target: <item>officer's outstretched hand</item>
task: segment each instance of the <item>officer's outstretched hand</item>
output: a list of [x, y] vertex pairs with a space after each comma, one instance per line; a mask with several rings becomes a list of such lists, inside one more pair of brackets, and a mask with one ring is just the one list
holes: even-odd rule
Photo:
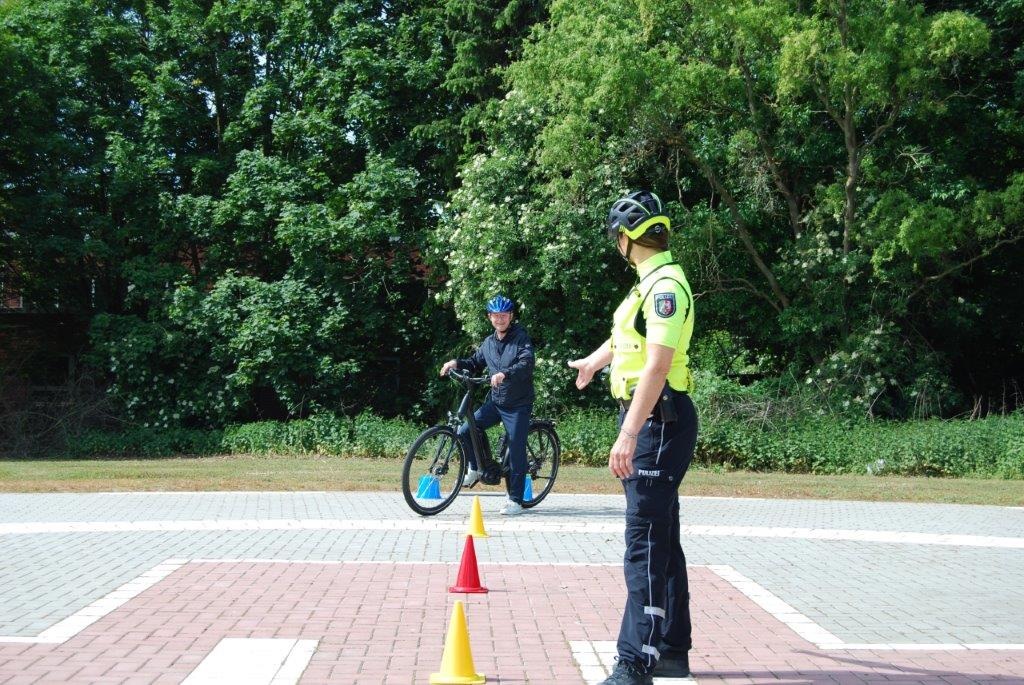
[[577, 369], [578, 373], [575, 383], [576, 387], [581, 390], [585, 388], [591, 381], [597, 369], [592, 368], [588, 358], [573, 360], [568, 362], [568, 366], [572, 368]]
[[457, 367], [457, 362], [454, 360], [449, 360], [441, 367], [440, 372], [440, 376], [445, 377], [449, 371]]
[[620, 479], [624, 479], [632, 475], [633, 468], [632, 459], [637, 446], [636, 438], [629, 437], [625, 432], [620, 432], [611, 450], [608, 463], [609, 469], [613, 475]]
[[504, 373], [500, 372], [491, 376], [490, 382], [491, 386], [495, 388], [502, 384], [507, 376]]

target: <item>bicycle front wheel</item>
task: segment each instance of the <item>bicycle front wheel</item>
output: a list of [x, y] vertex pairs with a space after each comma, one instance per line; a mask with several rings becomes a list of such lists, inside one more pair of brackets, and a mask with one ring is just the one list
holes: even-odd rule
[[556, 432], [551, 424], [538, 422], [531, 425], [527, 435], [527, 472], [531, 480], [532, 499], [524, 498], [523, 507], [530, 508], [540, 503], [549, 493], [553, 487], [558, 471], [560, 463], [560, 441]]
[[402, 473], [402, 490], [407, 503], [413, 511], [424, 516], [437, 514], [447, 508], [458, 495], [467, 467], [464, 449], [454, 430], [447, 426], [434, 426], [423, 432], [415, 441], [406, 456]]

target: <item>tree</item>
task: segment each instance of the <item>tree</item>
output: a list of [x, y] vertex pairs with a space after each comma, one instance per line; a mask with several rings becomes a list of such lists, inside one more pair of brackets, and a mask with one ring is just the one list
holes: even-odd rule
[[[971, 154], [958, 150], [946, 126], [952, 111], [969, 121], [992, 106], [973, 90], [984, 78], [991, 34], [981, 20], [960, 10], [932, 13], [910, 2], [857, 1], [704, 3], [679, 0], [632, 2], [606, 0], [595, 5], [553, 4], [550, 24], [540, 30], [508, 73], [510, 95], [493, 121], [492, 151], [462, 170], [468, 178], [485, 180], [490, 189], [527, 187], [526, 198], [511, 194], [488, 213], [466, 196], [455, 208], [459, 231], [477, 232], [500, 220], [527, 246], [520, 253], [551, 250], [585, 265], [604, 249], [596, 238], [601, 219], [592, 210], [633, 185], [650, 183], [668, 199], [676, 221], [675, 244], [696, 285], [701, 329], [727, 329], [760, 360], [761, 370], [800, 378], [820, 389], [838, 411], [853, 404], [868, 412], [907, 413], [923, 406], [915, 397], [944, 383], [944, 412], [955, 398], [948, 358], [921, 329], [936, 313], [920, 301], [938, 297], [957, 317], [978, 317], [939, 287], [943, 279], [1017, 243], [1022, 227], [1003, 203], [1015, 196], [1016, 181], [1004, 174], [972, 179], [963, 159], [996, 153], [992, 138], [977, 137]], [[589, 220], [587, 229], [548, 210], [537, 240], [526, 238], [522, 207], [575, 207]], [[603, 269], [568, 270], [571, 292], [603, 292], [607, 281]], [[570, 297], [584, 319], [607, 319], [607, 302]], [[453, 257], [478, 268], [484, 252], [477, 245], [451, 246]], [[529, 181], [514, 159], [536, 164]], [[582, 347], [599, 343], [606, 332], [595, 329]], [[516, 273], [527, 266], [517, 259], [509, 270]], [[984, 211], [993, 202], [1004, 208]]]
[[[167, 11], [154, 10], [150, 45], [162, 56], [161, 68], [146, 85], [145, 134], [137, 141], [126, 141], [118, 170], [140, 196], [148, 196], [160, 209], [147, 215], [149, 252], [124, 268], [131, 280], [133, 309], [123, 321], [99, 316], [95, 327], [97, 347], [117, 371], [116, 391], [124, 397], [134, 417], [162, 422], [219, 423], [256, 416], [294, 416], [325, 409], [342, 412], [369, 405], [395, 413], [415, 402], [422, 353], [424, 288], [418, 251], [429, 217], [429, 185], [415, 169], [429, 144], [410, 135], [420, 121], [436, 116], [437, 105], [419, 94], [441, 78], [438, 70], [410, 80], [405, 77], [422, 66], [437, 33], [436, 13], [414, 4], [393, 6], [372, 2], [327, 3], [287, 1], [173, 6]], [[140, 340], [129, 352], [122, 343], [126, 325]], [[159, 216], [160, 231], [152, 231], [153, 215]], [[168, 404], [182, 407], [173, 415], [166, 411]], [[144, 344], [155, 335], [166, 343]], [[155, 382], [164, 392], [146, 392]]]
[[87, 320], [91, 311], [109, 306], [116, 283], [116, 263], [124, 249], [125, 220], [116, 201], [108, 155], [111, 136], [134, 135], [139, 129], [139, 95], [131, 76], [151, 67], [139, 41], [142, 26], [131, 2], [66, 2], [58, 0], [45, 3], [8, 3], [0, 14], [6, 43], [16, 49], [18, 67], [5, 73], [12, 101], [10, 140], [22, 150], [6, 156], [4, 193], [13, 212], [4, 217], [5, 233], [10, 236], [27, 298], [38, 311], [66, 311]]

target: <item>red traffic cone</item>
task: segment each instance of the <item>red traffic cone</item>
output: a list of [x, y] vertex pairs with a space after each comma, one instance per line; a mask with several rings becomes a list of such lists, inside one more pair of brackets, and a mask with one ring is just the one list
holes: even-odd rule
[[476, 557], [473, 536], [467, 535], [456, 583], [454, 586], [449, 587], [449, 593], [488, 593], [487, 588], [481, 586]]

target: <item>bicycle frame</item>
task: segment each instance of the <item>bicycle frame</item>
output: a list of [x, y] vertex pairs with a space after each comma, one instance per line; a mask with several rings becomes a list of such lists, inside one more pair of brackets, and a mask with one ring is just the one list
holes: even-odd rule
[[480, 432], [477, 428], [474, 415], [475, 409], [475, 404], [473, 400], [473, 392], [475, 388], [489, 381], [488, 377], [473, 378], [456, 370], [451, 370], [448, 374], [461, 383], [466, 387], [466, 392], [456, 413], [449, 421], [453, 429], [457, 430], [463, 418], [468, 425], [471, 444], [474, 454], [479, 461], [477, 465], [480, 470], [484, 470], [484, 466], [491, 466], [496, 463], [489, 450], [485, 448]]

